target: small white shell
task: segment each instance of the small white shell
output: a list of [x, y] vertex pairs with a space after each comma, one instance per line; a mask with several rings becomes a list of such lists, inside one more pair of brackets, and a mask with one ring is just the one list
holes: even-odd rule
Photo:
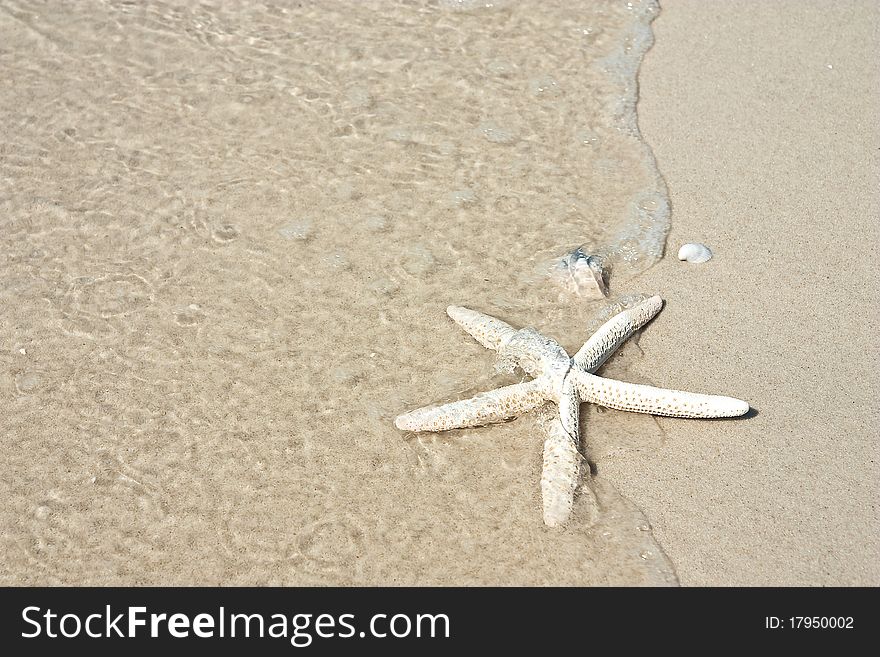
[[678, 256], [679, 260], [697, 264], [706, 262], [711, 259], [713, 255], [711, 251], [706, 245], [698, 243], [686, 243], [679, 249]]

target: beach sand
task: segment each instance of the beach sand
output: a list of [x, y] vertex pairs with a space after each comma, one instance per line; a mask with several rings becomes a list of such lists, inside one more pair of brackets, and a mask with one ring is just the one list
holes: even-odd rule
[[[0, 71], [10, 82], [0, 101], [0, 217], [4, 314], [0, 318], [0, 472], [0, 584], [465, 585], [878, 584], [877, 347], [865, 337], [878, 326], [877, 4], [668, 2], [653, 25], [657, 37], [640, 74], [639, 124], [669, 187], [673, 215], [666, 256], [656, 265], [656, 232], [665, 230], [666, 187], [633, 123], [633, 65], [650, 40], [651, 3], [440, 2], [319, 4], [286, 7], [240, 3], [70, 3], [50, 11], [28, 2], [5, 2], [0, 13]], [[663, 313], [604, 366], [613, 378], [744, 398], [758, 411], [750, 417], [721, 421], [659, 419], [583, 406], [583, 446], [593, 467], [568, 526], [554, 531], [542, 525], [540, 491], [542, 431], [532, 415], [496, 426], [429, 435], [397, 431], [393, 417], [418, 406], [463, 397], [517, 379], [444, 316], [447, 304], [464, 304], [546, 333], [574, 353], [610, 304], [656, 293], [667, 300]], [[614, 265], [609, 302], [573, 296], [547, 275], [547, 265], [584, 242], [606, 248]], [[674, 253], [686, 240], [709, 243], [716, 257], [702, 266], [680, 263]]]
[[[647, 273], [644, 285], [662, 292], [668, 304], [640, 344], [651, 357], [638, 364], [657, 383], [673, 387], [685, 380], [696, 390], [721, 386], [724, 392], [750, 401], [758, 414], [747, 421], [693, 424], [660, 420], [666, 438], [662, 449], [624, 455], [601, 469], [652, 521], [654, 530], [684, 585], [878, 585], [880, 578], [878, 359], [878, 276], [880, 101], [877, 71], [880, 12], [874, 2], [709, 2], [675, 0], [663, 3], [661, 15], [654, 23], [656, 42], [640, 69], [639, 121], [669, 186], [673, 215], [667, 257]], [[674, 259], [679, 245], [693, 241], [709, 243], [716, 257], [705, 265], [689, 265]]]
[[[45, 10], [30, 2], [7, 3], [0, 12], [0, 71], [13, 82], [0, 100], [0, 122], [9, 127], [0, 160], [3, 268], [2, 367], [2, 485], [0, 582], [20, 584], [674, 584], [677, 578], [642, 513], [600, 476], [584, 490], [571, 523], [555, 532], [542, 525], [540, 490], [543, 432], [534, 415], [501, 425], [436, 435], [398, 431], [393, 418], [412, 407], [463, 397], [516, 379], [496, 370], [495, 358], [445, 317], [448, 304], [465, 304], [547, 332], [577, 350], [606, 303], [571, 294], [547, 273], [552, 264], [585, 241], [609, 245], [617, 296], [644, 293], [626, 282], [659, 256], [666, 219], [665, 188], [635, 127], [635, 73], [650, 36], [653, 3], [457, 2], [398, 3], [358, 1], [289, 5], [82, 2]], [[641, 442], [658, 443], [659, 430], [650, 416], [627, 421]], [[620, 373], [637, 348], [631, 343], [608, 369]]]

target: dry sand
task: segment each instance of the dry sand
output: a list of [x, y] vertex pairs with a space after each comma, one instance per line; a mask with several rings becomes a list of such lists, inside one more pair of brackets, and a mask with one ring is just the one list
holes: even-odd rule
[[[878, 252], [880, 213], [878, 42], [880, 11], [875, 2], [712, 2], [677, 0], [664, 3], [654, 25], [656, 40], [641, 69], [640, 124], [669, 186], [674, 215], [666, 259], [648, 272], [642, 285], [662, 290], [668, 305], [640, 343], [651, 356], [637, 365], [657, 383], [674, 386], [684, 377], [701, 390], [723, 381], [725, 392], [749, 400], [759, 413], [749, 421], [708, 425], [660, 420], [667, 438], [662, 450], [627, 454], [601, 469], [645, 512], [684, 585], [878, 585], [880, 576], [878, 365]], [[687, 265], [673, 259], [679, 245], [692, 240], [710, 244], [717, 257], [706, 265]]]

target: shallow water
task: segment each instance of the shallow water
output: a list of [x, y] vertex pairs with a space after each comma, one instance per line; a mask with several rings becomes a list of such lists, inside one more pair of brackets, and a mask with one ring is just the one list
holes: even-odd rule
[[[263, 3], [120, 2], [34, 3], [1, 1], [0, 6], [0, 126], [0, 214], [4, 313], [0, 318], [3, 418], [0, 582], [7, 584], [375, 584], [670, 584], [677, 580], [642, 514], [601, 478], [602, 462], [620, 451], [656, 447], [663, 438], [652, 418], [583, 409], [584, 449], [598, 469], [565, 530], [548, 530], [541, 521], [539, 480], [543, 437], [533, 416], [494, 427], [430, 435], [403, 435], [391, 422], [402, 410], [477, 392], [511, 379], [495, 371], [492, 356], [445, 318], [447, 304], [463, 304], [545, 332], [576, 351], [612, 301], [639, 292], [637, 274], [662, 255], [668, 212], [664, 185], [635, 124], [635, 70], [651, 38], [652, 3], [399, 2]], [[558, 259], [582, 243], [613, 265], [609, 302], [590, 301], [565, 291], [549, 273]], [[619, 377], [641, 352], [631, 343], [605, 367]]]

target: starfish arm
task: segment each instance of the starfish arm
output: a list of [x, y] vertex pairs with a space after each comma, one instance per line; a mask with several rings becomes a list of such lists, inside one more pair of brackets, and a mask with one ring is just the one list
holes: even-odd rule
[[579, 414], [581, 399], [576, 385], [566, 382], [559, 396], [558, 407], [560, 419], [563, 427], [576, 445], [579, 443]]
[[507, 386], [483, 393], [469, 399], [453, 402], [439, 406], [421, 408], [397, 417], [395, 423], [398, 429], [410, 431], [442, 431], [459, 428], [479, 426], [510, 419], [543, 405], [550, 397], [547, 381], [542, 378], [526, 382]]
[[623, 382], [596, 376], [586, 372], [573, 369], [570, 374], [583, 400], [611, 408], [662, 416], [692, 418], [712, 418], [741, 416], [749, 411], [749, 405], [744, 401], [726, 396], [706, 395]]
[[591, 373], [596, 371], [611, 355], [615, 350], [637, 330], [649, 322], [661, 310], [663, 303], [662, 298], [658, 296], [653, 296], [634, 307], [626, 310], [616, 315], [600, 327], [587, 341], [573, 358], [573, 362], [583, 369]]
[[448, 316], [452, 319], [483, 346], [490, 349], [498, 350], [508, 342], [517, 332], [514, 328], [502, 321], [488, 315], [460, 306], [448, 306], [447, 311]]
[[564, 427], [560, 419], [554, 419], [547, 427], [547, 435], [543, 449], [543, 465], [541, 483], [543, 514], [544, 523], [550, 527], [556, 527], [566, 522], [571, 514], [575, 491], [580, 478], [581, 457], [578, 451], [576, 442]]

